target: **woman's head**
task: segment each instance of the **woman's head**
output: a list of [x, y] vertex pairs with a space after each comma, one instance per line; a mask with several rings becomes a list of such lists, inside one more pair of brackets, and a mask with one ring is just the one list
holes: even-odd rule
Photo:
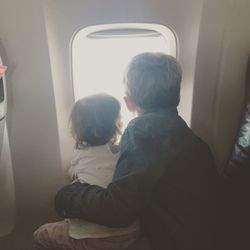
[[90, 146], [103, 145], [115, 138], [121, 132], [118, 124], [120, 117], [120, 104], [118, 100], [112, 96], [105, 94], [96, 94], [81, 99], [76, 102], [72, 110], [70, 118], [71, 122], [71, 128], [72, 134], [76, 142], [76, 148], [80, 148], [85, 145], [92, 145]]
[[177, 107], [179, 103], [180, 90], [180, 86], [182, 77], [182, 71], [180, 65], [174, 57], [161, 53], [143, 53], [134, 57], [131, 61], [125, 73], [124, 81], [126, 86], [127, 95], [140, 109], [145, 110], [160, 108]]

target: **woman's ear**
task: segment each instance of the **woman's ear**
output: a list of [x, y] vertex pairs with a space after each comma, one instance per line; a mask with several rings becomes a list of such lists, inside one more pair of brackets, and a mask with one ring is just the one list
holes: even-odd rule
[[135, 102], [131, 100], [130, 97], [126, 96], [125, 95], [124, 99], [126, 106], [129, 111], [133, 113], [136, 112], [137, 114], [138, 110], [138, 106], [134, 103]]

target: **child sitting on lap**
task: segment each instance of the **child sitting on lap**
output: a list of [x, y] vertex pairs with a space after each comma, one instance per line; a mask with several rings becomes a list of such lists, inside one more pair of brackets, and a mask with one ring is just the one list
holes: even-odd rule
[[[111, 96], [103, 93], [83, 98], [76, 102], [73, 108], [70, 119], [71, 123], [72, 134], [76, 142], [75, 144], [76, 150], [69, 169], [69, 175], [72, 180], [78, 179], [78, 180], [106, 188], [112, 179], [116, 164], [119, 157], [119, 146], [115, 144], [121, 128], [120, 113], [120, 102]], [[133, 243], [139, 234], [139, 227], [137, 222], [126, 228], [111, 228], [87, 221], [79, 219], [67, 219], [60, 222], [52, 223], [41, 226], [34, 234], [35, 243], [34, 244], [35, 249], [107, 249], [112, 250], [125, 249]]]

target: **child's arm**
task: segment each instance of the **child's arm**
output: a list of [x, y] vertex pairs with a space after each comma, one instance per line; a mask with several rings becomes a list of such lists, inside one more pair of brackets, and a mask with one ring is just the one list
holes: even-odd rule
[[73, 165], [71, 161], [71, 164], [67, 171], [67, 174], [71, 181], [74, 181], [78, 179], [76, 166]]
[[80, 154], [79, 150], [75, 150], [73, 153], [73, 156], [70, 162], [70, 166], [66, 169], [66, 173], [70, 180], [73, 181], [77, 180], [78, 179], [79, 167], [79, 162], [81, 161], [82, 157], [81, 152]]

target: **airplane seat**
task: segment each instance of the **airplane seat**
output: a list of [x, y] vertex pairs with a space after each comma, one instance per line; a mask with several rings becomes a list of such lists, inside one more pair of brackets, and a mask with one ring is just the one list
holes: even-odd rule
[[240, 250], [250, 249], [250, 197], [250, 58], [249, 56], [246, 78], [246, 88], [245, 103], [242, 115], [242, 120], [235, 143], [233, 146], [232, 151], [222, 174], [221, 205], [221, 213], [227, 236], [232, 249], [242, 249]]
[[146, 238], [142, 237], [143, 238], [139, 238], [134, 244], [130, 246], [127, 250], [151, 250], [148, 240]]

